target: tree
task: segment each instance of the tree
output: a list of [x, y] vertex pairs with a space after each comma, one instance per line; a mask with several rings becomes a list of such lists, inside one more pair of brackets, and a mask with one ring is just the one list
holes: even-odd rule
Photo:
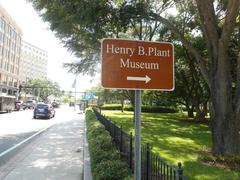
[[[188, 117], [194, 117], [194, 113], [192, 112], [196, 111], [196, 114], [195, 119], [200, 121], [204, 121], [207, 113], [207, 104], [209, 100], [210, 95], [208, 87], [201, 74], [199, 68], [194, 60], [194, 58], [190, 52], [180, 45], [175, 45], [175, 58], [176, 56], [175, 63], [176, 68], [175, 73], [175, 83], [176, 85], [174, 93], [171, 94], [173, 100], [175, 100], [180, 104], [184, 105], [186, 108], [188, 112]], [[199, 48], [202, 44], [197, 41], [198, 42], [198, 46]]]
[[63, 44], [79, 58], [78, 62], [65, 64], [64, 67], [68, 67], [70, 72], [75, 73], [87, 73], [92, 75], [95, 73], [97, 64], [100, 62], [100, 57], [101, 39], [106, 37], [119, 38], [124, 38], [128, 37], [145, 40], [152, 40], [157, 29], [161, 25], [158, 21], [145, 18], [148, 11], [148, 9], [154, 9], [160, 11], [164, 10], [172, 5], [167, 1], [150, 0], [139, 2], [139, 0], [132, 0], [128, 1], [120, 0], [97, 0], [81, 1], [77, 0], [65, 1], [55, 1], [33, 0], [29, 0], [45, 22], [50, 22], [50, 29], [55, 32], [56, 37], [58, 37]]
[[[197, 120], [203, 121], [207, 112], [207, 103], [209, 100], [209, 90], [201, 74], [198, 66], [194, 59], [194, 57], [186, 48], [182, 46], [180, 41], [172, 34], [170, 30], [163, 26], [157, 30], [156, 34], [159, 34], [159, 41], [170, 42], [174, 43], [175, 69], [175, 88], [173, 93], [169, 92], [164, 93], [160, 92], [148, 92], [152, 97], [148, 95], [148, 101], [151, 100], [153, 104], [158, 104], [162, 103], [172, 105], [180, 104], [185, 106], [188, 112], [188, 117], [194, 117], [194, 111], [197, 111], [195, 118]], [[170, 17], [173, 22], [180, 28], [189, 39], [191, 39], [194, 44], [200, 51], [205, 52], [206, 50], [203, 38], [199, 35], [195, 35], [192, 39], [191, 33], [190, 35], [192, 25], [185, 23], [187, 17], [181, 16], [176, 17]], [[146, 98], [142, 99], [145, 100]]]
[[99, 100], [103, 103], [118, 103], [120, 102], [122, 106], [122, 113], [124, 109], [124, 100], [128, 99], [128, 98], [125, 93], [129, 91], [120, 90], [116, 90], [106, 89], [102, 88], [99, 84], [99, 86], [92, 88], [92, 91], [98, 96]]
[[[232, 37], [235, 31], [237, 31], [237, 25], [239, 26], [239, 14], [240, 0], [220, 1], [204, 0], [206, 1], [196, 0], [192, 7], [197, 7], [197, 13], [193, 19], [195, 22], [200, 21], [200, 28], [192, 30], [199, 30], [203, 36], [205, 40], [207, 51], [207, 56], [204, 56], [202, 52], [197, 49], [185, 36], [178, 27], [162, 16], [157, 12], [152, 12], [151, 17], [153, 19], [163, 23], [174, 33], [178, 36], [182, 43], [194, 56], [203, 76], [209, 87], [211, 94], [211, 117], [212, 139], [213, 144], [212, 149], [213, 154], [230, 155], [240, 155], [240, 76], [240, 55], [239, 47], [234, 47], [237, 49], [236, 56], [239, 59], [235, 59], [237, 63], [236, 67], [231, 64], [235, 62], [229, 60], [230, 46], [232, 41]], [[234, 77], [232, 72], [237, 75]]]
[[117, 32], [119, 27], [114, 24], [119, 20], [117, 12], [115, 6], [117, 5], [113, 0], [113, 2], [106, 0], [97, 0], [81, 1], [77, 0], [65, 1], [51, 1], [33, 0], [29, 0], [33, 5], [36, 10], [37, 10], [44, 21], [50, 22], [50, 29], [55, 32], [56, 37], [58, 37], [63, 44], [79, 58], [78, 62], [65, 64], [64, 66], [70, 68], [69, 71], [75, 73], [83, 73], [94, 74], [98, 63], [100, 60], [100, 40], [104, 37], [116, 37]]
[[26, 92], [26, 90], [31, 92], [34, 96], [39, 97], [40, 97], [41, 100], [46, 101], [47, 101], [49, 96], [52, 95], [56, 96], [54, 97], [59, 97], [63, 94], [61, 90], [60, 91], [60, 86], [58, 85], [59, 84], [50, 80], [44, 79], [34, 79], [29, 81], [28, 81], [24, 89]]
[[[79, 71], [86, 72], [86, 71], [93, 72], [96, 64], [99, 60], [100, 45], [99, 40], [103, 37], [124, 37], [124, 34], [131, 34], [133, 38], [155, 40], [156, 30], [153, 25], [159, 27], [162, 23], [172, 32], [170, 35], [175, 34], [183, 46], [193, 55], [202, 75], [208, 86], [211, 94], [211, 117], [212, 139], [213, 143], [212, 150], [213, 154], [232, 155], [240, 155], [240, 66], [239, 39], [233, 39], [234, 35], [239, 34], [239, 12], [240, 0], [234, 0], [229, 1], [223, 0], [197, 0], [193, 1], [185, 0], [181, 1], [177, 0], [148, 0], [144, 1], [130, 0], [119, 0], [113, 1], [101, 0], [79, 1], [75, 0], [69, 1], [50, 1], [32, 0], [34, 7], [38, 9], [45, 20], [51, 23], [51, 29], [55, 31], [58, 37], [70, 48], [74, 51], [80, 53], [81, 60], [77, 67]], [[172, 21], [172, 18], [168, 18], [164, 10], [172, 6], [174, 2], [177, 9], [175, 17], [180, 17], [180, 21]], [[206, 52], [203, 52], [194, 45], [196, 34], [201, 34], [205, 41]], [[184, 24], [190, 28], [182, 29], [182, 24]], [[148, 31], [148, 35], [144, 34]]]

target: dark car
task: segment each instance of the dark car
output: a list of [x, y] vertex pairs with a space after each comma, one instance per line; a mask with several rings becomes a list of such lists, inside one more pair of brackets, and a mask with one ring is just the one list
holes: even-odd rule
[[56, 101], [54, 101], [53, 100], [52, 105], [54, 108], [58, 108], [60, 103]]
[[43, 103], [39, 103], [35, 106], [33, 116], [34, 119], [40, 117], [45, 118], [43, 117], [50, 119], [50, 118], [55, 116], [55, 111], [53, 107], [51, 106], [53, 105]]
[[23, 102], [23, 109], [33, 109], [35, 107], [36, 103], [36, 101], [34, 100], [27, 100]]

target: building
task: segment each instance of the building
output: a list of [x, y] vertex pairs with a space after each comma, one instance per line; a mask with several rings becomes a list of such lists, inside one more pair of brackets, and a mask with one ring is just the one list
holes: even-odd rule
[[14, 21], [2, 6], [0, 4], [0, 95], [13, 95], [17, 96], [18, 88], [20, 83], [19, 72], [20, 65], [21, 61], [21, 50], [22, 32], [19, 26]]
[[46, 79], [47, 77], [47, 71], [48, 57], [48, 53], [45, 51], [27, 42], [23, 41], [22, 42], [22, 60], [20, 68], [20, 79], [22, 84], [24, 85], [28, 80], [35, 79]]

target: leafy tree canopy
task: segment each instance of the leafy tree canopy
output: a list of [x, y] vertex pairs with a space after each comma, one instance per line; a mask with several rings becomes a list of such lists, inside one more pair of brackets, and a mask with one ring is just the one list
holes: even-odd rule
[[32, 93], [34, 96], [39, 97], [40, 97], [41, 100], [47, 100], [50, 95], [54, 95], [56, 97], [60, 97], [62, 95], [62, 91], [60, 90], [60, 86], [58, 85], [59, 84], [50, 80], [44, 79], [31, 79], [33, 80], [29, 80], [26, 85], [27, 88], [24, 89], [25, 93], [27, 91]]
[[[175, 36], [177, 40], [174, 43], [183, 45], [192, 56], [201, 73], [210, 90], [211, 96], [211, 111], [213, 148], [212, 151], [215, 154], [230, 155], [240, 155], [240, 125], [239, 121], [240, 117], [240, 62], [239, 43], [240, 39], [239, 16], [240, 0], [197, 0], [193, 1], [185, 0], [105, 0], [78, 0], [64, 1], [32, 0], [33, 4], [45, 21], [50, 22], [51, 28], [67, 47], [75, 53], [80, 59], [78, 66], [70, 66], [72, 72], [93, 73], [96, 69], [96, 65], [99, 61], [100, 40], [105, 37], [131, 37], [132, 39], [151, 40], [161, 40], [159, 29], [163, 25], [169, 31], [169, 36]], [[195, 42], [199, 37], [204, 39], [203, 44], [204, 48]], [[173, 15], [168, 14], [169, 11], [164, 11], [171, 7], [175, 8]]]
[[172, 6], [172, 1], [167, 1], [149, 0], [145, 1], [131, 0], [87, 0], [56, 1], [36, 0], [28, 0], [33, 3], [33, 7], [37, 10], [44, 21], [49, 22], [50, 28], [65, 46], [79, 58], [78, 62], [74, 63], [66, 63], [63, 67], [68, 67], [70, 72], [75, 73], [87, 73], [93, 75], [96, 71], [96, 66], [100, 60], [100, 43], [102, 38], [111, 37], [113, 38], [118, 37], [129, 37], [129, 34], [132, 38], [141, 39], [146, 39], [151, 40], [153, 37], [156, 30], [160, 25], [160, 23], [153, 22], [147, 17], [151, 10], [160, 12]]

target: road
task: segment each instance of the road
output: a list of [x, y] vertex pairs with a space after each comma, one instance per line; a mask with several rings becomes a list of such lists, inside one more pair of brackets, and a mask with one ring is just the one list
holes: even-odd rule
[[[59, 108], [54, 109], [56, 110], [56, 115], [54, 118], [48, 119], [33, 119], [33, 110], [26, 110], [11, 112], [13, 113], [0, 114], [0, 160], [3, 163], [6, 161], [6, 156], [13, 156], [10, 152], [16, 149], [21, 146], [22, 142], [26, 141], [31, 138], [38, 134], [42, 131], [58, 123], [64, 122], [65, 121], [69, 119], [69, 115], [74, 111], [74, 107], [63, 106]], [[2, 160], [5, 159], [4, 161]], [[1, 162], [0, 163], [1, 166]]]

